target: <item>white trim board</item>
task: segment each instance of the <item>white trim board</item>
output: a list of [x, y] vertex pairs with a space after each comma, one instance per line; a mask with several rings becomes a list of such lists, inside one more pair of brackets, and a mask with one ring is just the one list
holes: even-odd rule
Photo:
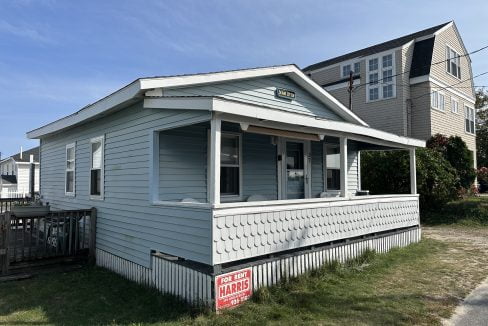
[[467, 95], [462, 93], [457, 90], [456, 90], [455, 86], [451, 86], [429, 75], [425, 75], [423, 76], [415, 77], [410, 79], [410, 84], [411, 86], [417, 84], [425, 82], [431, 82], [436, 85], [445, 89], [440, 90], [450, 92], [457, 96], [462, 98], [467, 101], [473, 104], [475, 103], [475, 99], [470, 97]]
[[285, 75], [291, 79], [322, 103], [329, 107], [337, 114], [346, 120], [364, 126], [369, 125], [348, 109], [336, 99], [302, 72], [296, 65], [282, 65], [284, 66], [269, 67], [212, 73], [167, 77], [142, 78], [137, 80], [104, 98], [82, 109], [75, 113], [41, 127], [28, 132], [27, 137], [31, 139], [41, 138], [47, 135], [52, 134], [81, 123], [95, 118], [104, 113], [121, 108], [140, 99], [146, 91], [151, 91], [150, 94], [161, 94], [156, 89], [162, 88], [164, 93], [164, 88], [171, 88], [204, 85], [213, 83], [280, 75]]
[[307, 209], [312, 209], [322, 207], [334, 207], [373, 203], [384, 203], [402, 201], [418, 201], [419, 195], [415, 194], [402, 194], [400, 195], [376, 195], [366, 196], [344, 197], [315, 198], [307, 199], [279, 200], [256, 202], [246, 202], [226, 203], [215, 205], [213, 205], [213, 217], [232, 215], [245, 214], [280, 211], [286, 210]]
[[[288, 125], [296, 125], [307, 128], [313, 128], [320, 129], [317, 134], [325, 134], [338, 133], [342, 135], [347, 135], [351, 139], [355, 139], [348, 134], [375, 138], [383, 142], [387, 142], [394, 146], [405, 147], [425, 147], [425, 141], [400, 136], [383, 131], [351, 123], [320, 119], [316, 117], [263, 107], [241, 102], [228, 100], [220, 98], [201, 98], [202, 103], [197, 106], [205, 108], [211, 105], [211, 111], [232, 115], [238, 117], [243, 117], [265, 121], [264, 124], [270, 126], [270, 122], [276, 122]], [[194, 104], [195, 98], [182, 97], [178, 99], [183, 103], [179, 103], [175, 97], [168, 101], [166, 98], [153, 98], [144, 100], [144, 108], [175, 109], [186, 106], [183, 102], [190, 100]], [[277, 129], [287, 129], [282, 127]]]
[[[349, 81], [346, 81], [338, 84], [322, 87], [328, 92], [343, 88], [348, 87], [349, 83]], [[360, 83], [360, 78], [356, 78], [353, 82], [353, 86], [358, 86], [362, 83]]]

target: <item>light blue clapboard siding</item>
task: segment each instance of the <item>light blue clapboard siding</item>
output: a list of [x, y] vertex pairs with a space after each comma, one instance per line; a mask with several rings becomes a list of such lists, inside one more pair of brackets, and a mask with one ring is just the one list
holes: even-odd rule
[[311, 141], [311, 177], [312, 181], [311, 188], [311, 194], [312, 198], [320, 197], [320, 195], [324, 190], [323, 162], [323, 142]]
[[192, 198], [201, 202], [207, 202], [207, 137], [209, 122], [195, 125], [169, 130], [160, 133], [160, 168], [159, 199], [167, 201], [180, 200], [186, 198]]
[[242, 147], [243, 181], [243, 195], [245, 200], [252, 195], [261, 195], [270, 200], [274, 200], [278, 198], [277, 173], [277, 168], [276, 145], [272, 145], [270, 136], [246, 133], [243, 133]]
[[[282, 76], [258, 78], [250, 80], [245, 80], [207, 85], [177, 88], [164, 90], [164, 96], [218, 96], [232, 100], [237, 100], [259, 105], [271, 107], [293, 112], [317, 116], [332, 120], [343, 121], [343, 119], [330, 109], [316, 99], [288, 77]], [[297, 97], [292, 101], [275, 97], [274, 92], [277, 87], [289, 89], [295, 91]]]
[[[150, 137], [152, 129], [170, 127], [183, 122], [189, 124], [200, 122], [210, 117], [209, 112], [197, 111], [150, 110], [141, 108], [143, 104], [139, 103], [111, 115], [69, 130], [42, 140], [41, 159], [41, 185], [43, 200], [49, 202], [54, 209], [74, 209], [94, 207], [98, 208], [97, 239], [97, 247], [113, 254], [147, 267], [150, 263], [150, 251], [155, 250], [204, 263], [211, 263], [211, 215], [209, 210], [204, 209], [152, 206], [149, 200], [149, 166], [151, 148]], [[102, 201], [89, 199], [89, 175], [90, 139], [105, 134], [105, 199]], [[76, 141], [76, 197], [65, 196], [64, 189], [65, 145]]]
[[359, 178], [358, 157], [358, 147], [356, 143], [352, 141], [348, 141], [348, 189], [350, 194], [354, 195], [359, 188], [359, 181], [358, 183]]

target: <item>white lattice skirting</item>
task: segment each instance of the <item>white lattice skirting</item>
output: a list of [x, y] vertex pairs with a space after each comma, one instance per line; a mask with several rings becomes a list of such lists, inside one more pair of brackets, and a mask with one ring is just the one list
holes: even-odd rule
[[[283, 280], [289, 279], [319, 268], [324, 265], [334, 261], [344, 262], [359, 256], [367, 249], [372, 249], [379, 253], [384, 253], [395, 247], [403, 247], [421, 240], [421, 231], [419, 226], [378, 235], [373, 235], [349, 241], [328, 245], [318, 248], [290, 253], [266, 259], [248, 262], [223, 269], [221, 273], [252, 267], [252, 286], [253, 290], [266, 286], [274, 285]], [[192, 304], [202, 304], [214, 307], [215, 301], [215, 276], [201, 272], [166, 259], [159, 255], [151, 255], [151, 268], [147, 268], [99, 249], [97, 249], [97, 265], [106, 268], [140, 284], [155, 288], [164, 293], [169, 293], [179, 297]]]

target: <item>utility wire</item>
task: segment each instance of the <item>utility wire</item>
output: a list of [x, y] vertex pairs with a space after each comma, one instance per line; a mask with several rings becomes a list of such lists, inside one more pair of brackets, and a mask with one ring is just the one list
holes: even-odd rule
[[[462, 55], [456, 56], [457, 57], [447, 59], [429, 64], [418, 68], [418, 69], [425, 68], [444, 63], [450, 60], [463, 57], [468, 56], [471, 54], [477, 53], [482, 51], [488, 48], [488, 44], [478, 49]], [[395, 74], [387, 77], [388, 79], [394, 77], [402, 75], [410, 72], [412, 70], [406, 70], [406, 71]], [[375, 84], [380, 81], [375, 81], [377, 82], [371, 82], [359, 85], [353, 90], [356, 90], [363, 86], [368, 85]], [[384, 80], [385, 78], [381, 79]]]
[[[468, 81], [472, 80], [475, 78], [488, 74], [488, 71], [481, 73], [467, 79], [463, 80], [460, 81], [460, 82], [443, 87], [440, 88], [435, 90], [436, 91], [445, 89], [452, 88], [452, 87], [465, 82]], [[413, 98], [410, 99], [412, 100], [417, 99], [431, 94], [434, 92], [429, 92], [424, 94], [423, 94]]]

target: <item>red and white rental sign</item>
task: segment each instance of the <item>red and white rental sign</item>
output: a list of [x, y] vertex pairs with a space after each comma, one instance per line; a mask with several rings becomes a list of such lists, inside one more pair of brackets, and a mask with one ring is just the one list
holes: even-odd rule
[[248, 299], [249, 299], [252, 294], [252, 268], [247, 268], [241, 270], [217, 276], [215, 281], [216, 301], [216, 309], [217, 311], [222, 309], [234, 307], [239, 305]]

